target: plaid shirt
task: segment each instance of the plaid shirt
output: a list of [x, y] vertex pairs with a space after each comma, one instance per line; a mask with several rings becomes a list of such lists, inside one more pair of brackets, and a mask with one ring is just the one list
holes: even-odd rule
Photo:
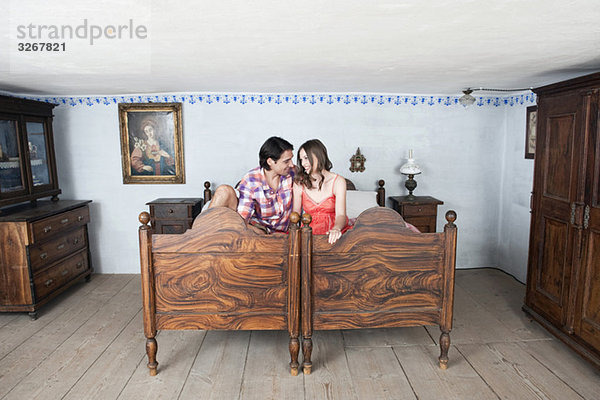
[[278, 189], [274, 191], [268, 184], [263, 171], [260, 166], [248, 172], [241, 180], [238, 187], [239, 193], [239, 199], [237, 211], [248, 223], [252, 223], [260, 225], [266, 228], [269, 233], [274, 231], [281, 232], [285, 232], [288, 230], [289, 220], [292, 209], [292, 200], [293, 172], [286, 176], [281, 176]]

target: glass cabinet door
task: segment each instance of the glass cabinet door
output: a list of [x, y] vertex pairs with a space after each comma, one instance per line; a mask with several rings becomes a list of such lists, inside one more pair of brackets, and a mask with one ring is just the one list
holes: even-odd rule
[[27, 121], [26, 126], [29, 156], [32, 176], [32, 183], [34, 187], [51, 184], [48, 156], [46, 134], [44, 122]]
[[0, 198], [2, 194], [13, 193], [26, 190], [19, 151], [19, 143], [17, 133], [17, 121], [10, 119], [0, 118]]

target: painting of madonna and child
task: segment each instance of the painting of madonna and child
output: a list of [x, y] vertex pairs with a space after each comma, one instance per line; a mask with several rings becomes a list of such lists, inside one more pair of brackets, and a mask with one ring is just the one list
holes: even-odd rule
[[123, 183], [185, 183], [183, 164], [181, 116], [181, 103], [120, 103], [119, 108], [119, 114], [121, 134]]

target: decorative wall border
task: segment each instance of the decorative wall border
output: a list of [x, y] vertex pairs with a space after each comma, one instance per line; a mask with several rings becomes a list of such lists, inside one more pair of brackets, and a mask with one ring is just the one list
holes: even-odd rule
[[[330, 104], [342, 104], [412, 106], [461, 106], [459, 102], [460, 96], [391, 95], [367, 94], [223, 94], [212, 93], [208, 94], [171, 94], [149, 95], [107, 96], [77, 96], [71, 97], [31, 96], [18, 96], [24, 98], [58, 104], [73, 106], [82, 106], [109, 105], [121, 103], [176, 102], [191, 104], [295, 104]], [[536, 105], [536, 97], [533, 92], [507, 96], [478, 96], [473, 106], [482, 107], [491, 107], [529, 105]]]

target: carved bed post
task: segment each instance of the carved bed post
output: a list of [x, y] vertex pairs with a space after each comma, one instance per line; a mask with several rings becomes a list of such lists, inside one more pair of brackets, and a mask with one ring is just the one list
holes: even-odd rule
[[378, 205], [382, 207], [385, 207], [385, 187], [384, 189], [385, 181], [382, 179], [378, 181], [379, 188], [378, 186], [377, 190], [377, 194], [376, 197]]
[[155, 310], [156, 310], [154, 292], [154, 273], [152, 263], [152, 253], [151, 249], [152, 231], [148, 224], [150, 220], [150, 215], [144, 211], [139, 216], [139, 220], [143, 225], [139, 227], [140, 264], [141, 268], [142, 297], [143, 303], [144, 333], [147, 339], [146, 344], [146, 349], [148, 360], [148, 366], [150, 375], [154, 377], [157, 373], [157, 368], [158, 364], [156, 360], [157, 346], [156, 337]]
[[212, 198], [212, 193], [210, 189], [210, 183], [209, 181], [205, 181], [204, 184], [205, 189], [204, 190], [204, 196], [203, 194], [204, 200], [204, 204], [208, 203]]
[[300, 305], [300, 260], [301, 238], [298, 231], [298, 225], [300, 218], [299, 213], [293, 212], [290, 217], [289, 241], [290, 241], [289, 253], [288, 292], [288, 330], [290, 338], [289, 345], [289, 350], [291, 359], [290, 364], [290, 371], [293, 376], [298, 375], [299, 369], [298, 357], [300, 348], [299, 337]]
[[448, 353], [450, 345], [450, 338], [449, 334], [452, 328], [453, 312], [454, 283], [455, 273], [455, 261], [457, 230], [455, 223], [456, 217], [456, 211], [450, 210], [445, 213], [446, 220], [448, 221], [444, 228], [445, 238], [444, 271], [444, 277], [443, 282], [445, 282], [442, 302], [443, 306], [440, 317], [440, 328], [441, 332], [440, 341], [440, 345], [441, 351], [439, 359], [439, 365], [441, 369], [446, 369], [448, 365]]
[[303, 225], [301, 235], [302, 240], [301, 253], [301, 264], [302, 290], [301, 294], [302, 308], [301, 314], [302, 318], [302, 341], [303, 363], [303, 374], [310, 374], [312, 371], [312, 364], [311, 359], [312, 347], [312, 298], [311, 294], [312, 266], [312, 229], [309, 225], [312, 220], [311, 215], [304, 213], [302, 219]]

